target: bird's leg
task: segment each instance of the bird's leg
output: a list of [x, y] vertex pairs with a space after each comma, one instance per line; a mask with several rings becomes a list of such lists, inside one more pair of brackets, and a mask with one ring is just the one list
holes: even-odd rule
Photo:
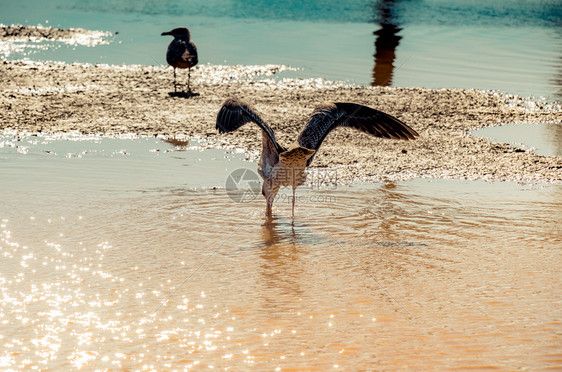
[[177, 90], [176, 77], [176, 67], [174, 67], [174, 91], [176, 94]]
[[264, 196], [266, 199], [266, 215], [271, 216], [272, 214], [272, 207], [275, 200], [275, 196], [276, 196], [279, 189], [278, 185], [273, 184], [273, 181], [269, 180], [264, 180], [264, 189], [263, 187], [264, 192]]
[[296, 187], [293, 186], [292, 188], [293, 192], [292, 205], [292, 222], [294, 222], [294, 209], [295, 207]]
[[272, 214], [272, 202], [271, 204], [268, 198], [266, 201], [266, 213], [265, 211], [266, 216], [271, 216]]
[[188, 89], [188, 93], [192, 92], [191, 91], [190, 86], [190, 77], [191, 67], [189, 67], [188, 70], [188, 85], [187, 83]]
[[275, 194], [272, 194], [271, 190], [268, 190], [270, 191], [266, 193], [266, 215], [270, 217], [272, 216], [272, 209], [273, 203], [275, 198], [274, 197]]

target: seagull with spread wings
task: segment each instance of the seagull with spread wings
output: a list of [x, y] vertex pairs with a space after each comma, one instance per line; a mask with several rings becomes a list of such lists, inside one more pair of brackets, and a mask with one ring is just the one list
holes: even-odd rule
[[216, 126], [220, 133], [232, 132], [249, 122], [257, 124], [262, 130], [262, 151], [258, 171], [263, 180], [262, 193], [266, 200], [266, 214], [271, 215], [273, 202], [281, 186], [291, 186], [293, 191], [292, 208], [292, 215], [294, 219], [294, 211], [296, 187], [303, 184], [306, 178], [305, 168], [310, 165], [316, 153], [327, 135], [333, 130], [339, 127], [346, 127], [353, 128], [376, 137], [401, 140], [413, 140], [419, 135], [416, 131], [395, 117], [369, 107], [353, 103], [345, 103], [339, 102], [322, 104], [316, 108], [295, 143], [287, 148], [283, 147], [276, 141], [274, 132], [251, 105], [239, 99], [228, 99], [224, 103], [217, 115]]

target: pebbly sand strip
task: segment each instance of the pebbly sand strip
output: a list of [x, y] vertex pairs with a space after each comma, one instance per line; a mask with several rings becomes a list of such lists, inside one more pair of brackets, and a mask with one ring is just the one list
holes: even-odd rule
[[[477, 90], [363, 87], [314, 79], [283, 79], [277, 76], [287, 66], [228, 66], [200, 65], [192, 73], [192, 86], [199, 96], [188, 98], [171, 97], [167, 94], [172, 90], [172, 68], [144, 66], [117, 66], [0, 60], [0, 131], [57, 133], [75, 131], [87, 134], [119, 135], [133, 133], [137, 135], [204, 138], [215, 147], [244, 147], [253, 158], [262, 144], [258, 126], [248, 125], [235, 133], [219, 135], [215, 128], [215, 117], [226, 97], [236, 96], [251, 102], [275, 130], [279, 141], [286, 146], [295, 140], [314, 107], [321, 101], [348, 101], [364, 104], [398, 117], [421, 134], [416, 141], [392, 141], [373, 138], [352, 130], [341, 129], [333, 132], [326, 139], [314, 161], [313, 166], [336, 168], [341, 183], [407, 180], [417, 177], [496, 181], [515, 181], [521, 183], [562, 183], [562, 158], [538, 155], [530, 150], [518, 149], [508, 144], [494, 143], [469, 135], [470, 131], [484, 127], [523, 122], [543, 122], [552, 125], [562, 125], [562, 111], [557, 103], [549, 105]], [[186, 77], [182, 70], [178, 72], [179, 80]]]
[[36, 42], [49, 40], [50, 41], [58, 41], [73, 44], [91, 46], [102, 44], [109, 44], [108, 38], [112, 36], [112, 32], [89, 30], [78, 28], [63, 29], [59, 28], [41, 26], [7, 25], [0, 24], [0, 40], [7, 41], [31, 41]]

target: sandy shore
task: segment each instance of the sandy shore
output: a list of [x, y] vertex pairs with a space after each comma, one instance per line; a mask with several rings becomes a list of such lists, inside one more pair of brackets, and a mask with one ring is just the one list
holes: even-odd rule
[[55, 41], [59, 41], [70, 44], [77, 44], [93, 46], [101, 43], [108, 44], [107, 40], [112, 34], [112, 32], [89, 30], [78, 28], [63, 29], [59, 28], [39, 26], [12, 25], [11, 26], [0, 24], [0, 40], [23, 41], [42, 41], [46, 40]]
[[[274, 78], [285, 66], [198, 66], [192, 75], [192, 83], [199, 96], [189, 98], [169, 97], [173, 82], [171, 68], [143, 66], [117, 66], [30, 62], [29, 61], [0, 61], [0, 130], [53, 133], [75, 131], [86, 133], [155, 135], [204, 137], [217, 146], [224, 146], [223, 140], [230, 145], [244, 148], [254, 155], [261, 142], [261, 137], [256, 126], [249, 125], [232, 134], [219, 135], [215, 129], [215, 115], [226, 97], [241, 97], [253, 103], [275, 130], [281, 143], [288, 144], [294, 141], [315, 105], [323, 101], [349, 101], [367, 105], [397, 116], [421, 134], [416, 141], [395, 141], [376, 139], [352, 130], [337, 130], [328, 136], [314, 162], [315, 166], [337, 168], [341, 182], [363, 181], [404, 180], [417, 177], [499, 181], [515, 181], [523, 183], [562, 183], [562, 159], [540, 155], [504, 144], [494, 144], [468, 134], [471, 130], [489, 126], [523, 122], [543, 122], [562, 126], [562, 110], [551, 105], [534, 105], [521, 99], [472, 90], [443, 90], [359, 87], [316, 80], [299, 80]], [[179, 71], [180, 78], [185, 78], [184, 71]]]

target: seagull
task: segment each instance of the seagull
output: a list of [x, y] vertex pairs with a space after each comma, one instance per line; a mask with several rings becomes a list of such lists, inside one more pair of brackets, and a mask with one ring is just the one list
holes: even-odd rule
[[184, 27], [176, 28], [168, 32], [163, 32], [160, 36], [169, 35], [174, 37], [167, 50], [166, 57], [167, 63], [174, 68], [174, 92], [177, 92], [176, 75], [176, 68], [188, 69], [188, 93], [191, 93], [190, 84], [190, 71], [198, 62], [198, 55], [196, 46], [190, 38], [190, 33], [188, 29]]
[[302, 185], [306, 179], [306, 167], [310, 165], [316, 153], [327, 135], [333, 130], [340, 127], [349, 127], [374, 136], [389, 139], [412, 140], [419, 136], [417, 132], [398, 119], [388, 114], [369, 107], [354, 103], [342, 102], [333, 102], [321, 104], [315, 108], [308, 122], [304, 127], [296, 142], [287, 148], [282, 146], [276, 141], [274, 132], [251, 105], [239, 99], [233, 98], [226, 100], [217, 115], [216, 127], [220, 133], [232, 132], [249, 122], [257, 124], [262, 130], [262, 151], [257, 171], [263, 180], [262, 193], [266, 200], [266, 215], [271, 216], [273, 202], [281, 186], [291, 186], [293, 191], [292, 206], [292, 217], [294, 221], [295, 196], [297, 186]]

